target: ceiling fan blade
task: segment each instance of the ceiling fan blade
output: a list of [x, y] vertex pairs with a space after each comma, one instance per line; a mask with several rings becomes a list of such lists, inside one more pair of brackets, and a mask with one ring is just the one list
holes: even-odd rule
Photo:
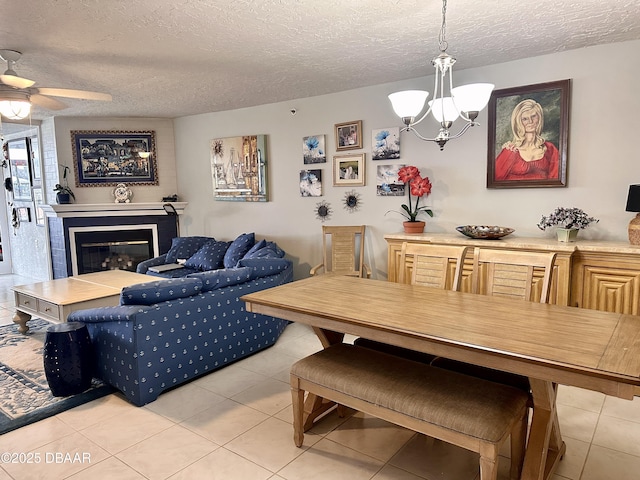
[[24, 78], [18, 76], [5, 73], [6, 74], [0, 75], [0, 81], [6, 85], [17, 88], [21, 89], [28, 88], [35, 84], [35, 81]]
[[30, 97], [31, 102], [36, 105], [50, 110], [61, 110], [67, 108], [67, 105], [60, 101], [40, 94], [31, 94]]
[[42, 88], [36, 88], [37, 92], [43, 95], [48, 95], [69, 98], [83, 99], [88, 100], [111, 101], [113, 97], [109, 94], [88, 91], [56, 88]]

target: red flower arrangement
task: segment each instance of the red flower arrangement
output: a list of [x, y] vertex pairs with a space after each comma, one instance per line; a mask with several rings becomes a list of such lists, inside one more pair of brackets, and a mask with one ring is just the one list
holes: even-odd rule
[[[428, 177], [422, 178], [417, 167], [413, 166], [404, 166], [398, 172], [398, 178], [401, 182], [409, 185], [409, 203], [401, 205], [405, 212], [397, 212], [405, 216], [409, 222], [417, 222], [416, 218], [419, 213], [424, 212], [433, 218], [433, 212], [428, 207], [424, 206], [420, 207], [419, 202], [422, 197], [430, 194], [432, 189], [432, 185]], [[415, 205], [412, 204], [412, 195], [416, 197]]]

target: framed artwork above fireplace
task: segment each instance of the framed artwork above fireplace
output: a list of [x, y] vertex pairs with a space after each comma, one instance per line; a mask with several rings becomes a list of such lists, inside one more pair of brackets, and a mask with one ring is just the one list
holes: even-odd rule
[[120, 183], [126, 183], [134, 185], [158, 185], [155, 131], [71, 131], [71, 137], [76, 183], [77, 187], [94, 186], [115, 186]]

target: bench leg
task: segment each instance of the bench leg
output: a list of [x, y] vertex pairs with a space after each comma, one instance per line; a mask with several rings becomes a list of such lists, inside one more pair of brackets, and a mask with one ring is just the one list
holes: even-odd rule
[[497, 480], [498, 472], [497, 455], [492, 458], [481, 455], [480, 458], [480, 480]]
[[301, 447], [303, 443], [304, 433], [303, 424], [304, 402], [304, 390], [299, 389], [296, 381], [292, 378], [291, 384], [292, 386], [291, 390], [292, 396], [293, 416], [294, 438], [294, 442], [297, 447]]

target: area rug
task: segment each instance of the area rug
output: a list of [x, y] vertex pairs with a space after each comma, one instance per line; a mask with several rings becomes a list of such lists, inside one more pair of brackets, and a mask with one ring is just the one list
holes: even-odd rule
[[31, 319], [28, 324], [29, 330], [26, 335], [19, 333], [16, 325], [0, 326], [0, 435], [4, 433], [57, 414], [66, 410], [106, 395], [114, 391], [112, 387], [94, 379], [90, 388], [81, 394], [65, 397], [54, 397], [49, 388], [44, 371], [43, 362], [43, 352], [46, 330], [52, 323], [39, 319]]

